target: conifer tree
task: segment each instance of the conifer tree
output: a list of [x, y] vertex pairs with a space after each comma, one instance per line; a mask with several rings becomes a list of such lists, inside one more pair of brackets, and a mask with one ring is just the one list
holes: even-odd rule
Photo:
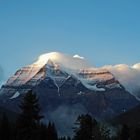
[[67, 138], [65, 137], [60, 137], [59, 140], [67, 140]]
[[128, 140], [130, 136], [129, 131], [129, 129], [127, 125], [125, 123], [122, 127], [121, 133], [120, 136], [120, 140]]
[[36, 94], [33, 93], [31, 89], [24, 97], [22, 102], [21, 103], [20, 107], [21, 111], [21, 113], [17, 122], [17, 137], [15, 137], [19, 140], [30, 140], [34, 139], [34, 140], [38, 138], [39, 137], [38, 132], [37, 134], [39, 128], [40, 122], [40, 121], [43, 117], [44, 116], [40, 115], [40, 111], [41, 111], [40, 107], [38, 103], [38, 99], [36, 95]]
[[100, 132], [97, 121], [90, 116], [91, 115], [85, 114], [87, 115], [83, 115], [79, 116], [75, 124], [76, 125], [78, 125], [78, 127], [74, 128], [75, 136], [74, 135], [74, 140], [100, 140]]
[[103, 125], [101, 126], [100, 126], [101, 140], [110, 140], [109, 134], [110, 136], [110, 130], [106, 127], [108, 126]]
[[3, 114], [0, 127], [0, 140], [10, 140], [11, 133], [10, 124], [8, 119], [5, 113], [3, 113]]
[[71, 140], [71, 137], [67, 137], [67, 140]]
[[47, 136], [48, 140], [58, 140], [58, 137], [56, 129], [54, 123], [49, 122], [47, 129]]
[[140, 128], [139, 123], [134, 132], [134, 136], [133, 140], [139, 140], [140, 138]]
[[40, 136], [39, 135], [40, 140], [48, 140], [47, 135], [47, 126], [45, 124], [41, 123], [40, 126], [39, 134]]

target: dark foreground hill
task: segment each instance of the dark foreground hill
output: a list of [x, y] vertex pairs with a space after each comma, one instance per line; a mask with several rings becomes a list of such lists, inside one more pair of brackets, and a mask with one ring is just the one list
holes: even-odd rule
[[126, 124], [130, 126], [134, 126], [138, 125], [139, 122], [140, 124], [140, 105], [139, 105], [134, 108], [124, 113], [119, 115], [112, 120], [113, 125], [114, 124], [118, 124], [116, 125], [121, 124]]

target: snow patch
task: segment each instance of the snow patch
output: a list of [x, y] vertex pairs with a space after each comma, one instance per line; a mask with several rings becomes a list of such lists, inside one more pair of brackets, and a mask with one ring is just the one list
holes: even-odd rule
[[20, 97], [20, 93], [18, 91], [9, 99], [14, 99], [18, 97], [19, 95]]
[[105, 86], [110, 89], [117, 88], [122, 88], [120, 85], [120, 84], [113, 83]]
[[84, 95], [85, 93], [81, 91], [76, 94], [80, 95]]
[[96, 83], [92, 88], [96, 90], [97, 91], [105, 91], [105, 89], [103, 88], [98, 88]]
[[60, 90], [60, 89], [55, 80], [56, 79], [53, 79], [54, 83], [56, 86], [58, 90], [58, 94]]

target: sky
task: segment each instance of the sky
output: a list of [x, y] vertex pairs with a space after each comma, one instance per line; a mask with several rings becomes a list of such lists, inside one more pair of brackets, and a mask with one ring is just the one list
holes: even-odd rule
[[42, 54], [56, 51], [65, 53], [71, 55], [77, 54], [85, 58], [94, 66], [98, 66], [98, 67], [111, 64], [112, 65], [121, 64], [125, 64], [132, 65], [140, 62], [140, 1], [138, 0], [0, 0], [0, 70], [2, 74], [0, 72], [0, 81], [4, 76], [5, 79], [14, 73], [18, 69], [22, 67], [32, 63]]

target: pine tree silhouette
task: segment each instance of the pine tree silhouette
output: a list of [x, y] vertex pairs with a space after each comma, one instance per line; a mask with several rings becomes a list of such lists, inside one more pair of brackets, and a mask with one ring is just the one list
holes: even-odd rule
[[39, 129], [40, 121], [43, 117], [44, 116], [40, 115], [40, 111], [41, 111], [40, 107], [38, 103], [38, 99], [36, 95], [36, 94], [33, 93], [31, 89], [24, 97], [22, 102], [20, 106], [21, 112], [21, 113], [17, 122], [17, 135], [16, 139], [19, 140], [30, 140], [34, 139], [34, 140], [38, 139], [39, 135], [39, 133], [38, 135]]
[[49, 122], [47, 129], [47, 136], [48, 140], [58, 140], [58, 137], [56, 129], [54, 123]]
[[110, 140], [109, 134], [110, 136], [110, 130], [106, 127], [108, 126], [102, 125], [100, 126], [101, 140]]
[[40, 140], [48, 140], [47, 136], [47, 132], [48, 130], [46, 125], [42, 123], [40, 125], [40, 131], [39, 129], [40, 138], [39, 136]]
[[11, 133], [10, 124], [8, 119], [5, 113], [3, 113], [3, 114], [0, 127], [0, 140], [10, 140]]
[[134, 135], [134, 136], [133, 140], [140, 140], [140, 125], [139, 123], [135, 130]]
[[125, 123], [122, 127], [121, 133], [120, 136], [120, 140], [128, 140], [130, 136], [129, 131], [129, 129], [127, 125]]
[[74, 134], [75, 132], [74, 140], [100, 140], [100, 129], [99, 129], [97, 121], [90, 116], [91, 115], [85, 114], [87, 115], [83, 115], [79, 116], [75, 124], [76, 125], [80, 126], [75, 128], [74, 129]]

